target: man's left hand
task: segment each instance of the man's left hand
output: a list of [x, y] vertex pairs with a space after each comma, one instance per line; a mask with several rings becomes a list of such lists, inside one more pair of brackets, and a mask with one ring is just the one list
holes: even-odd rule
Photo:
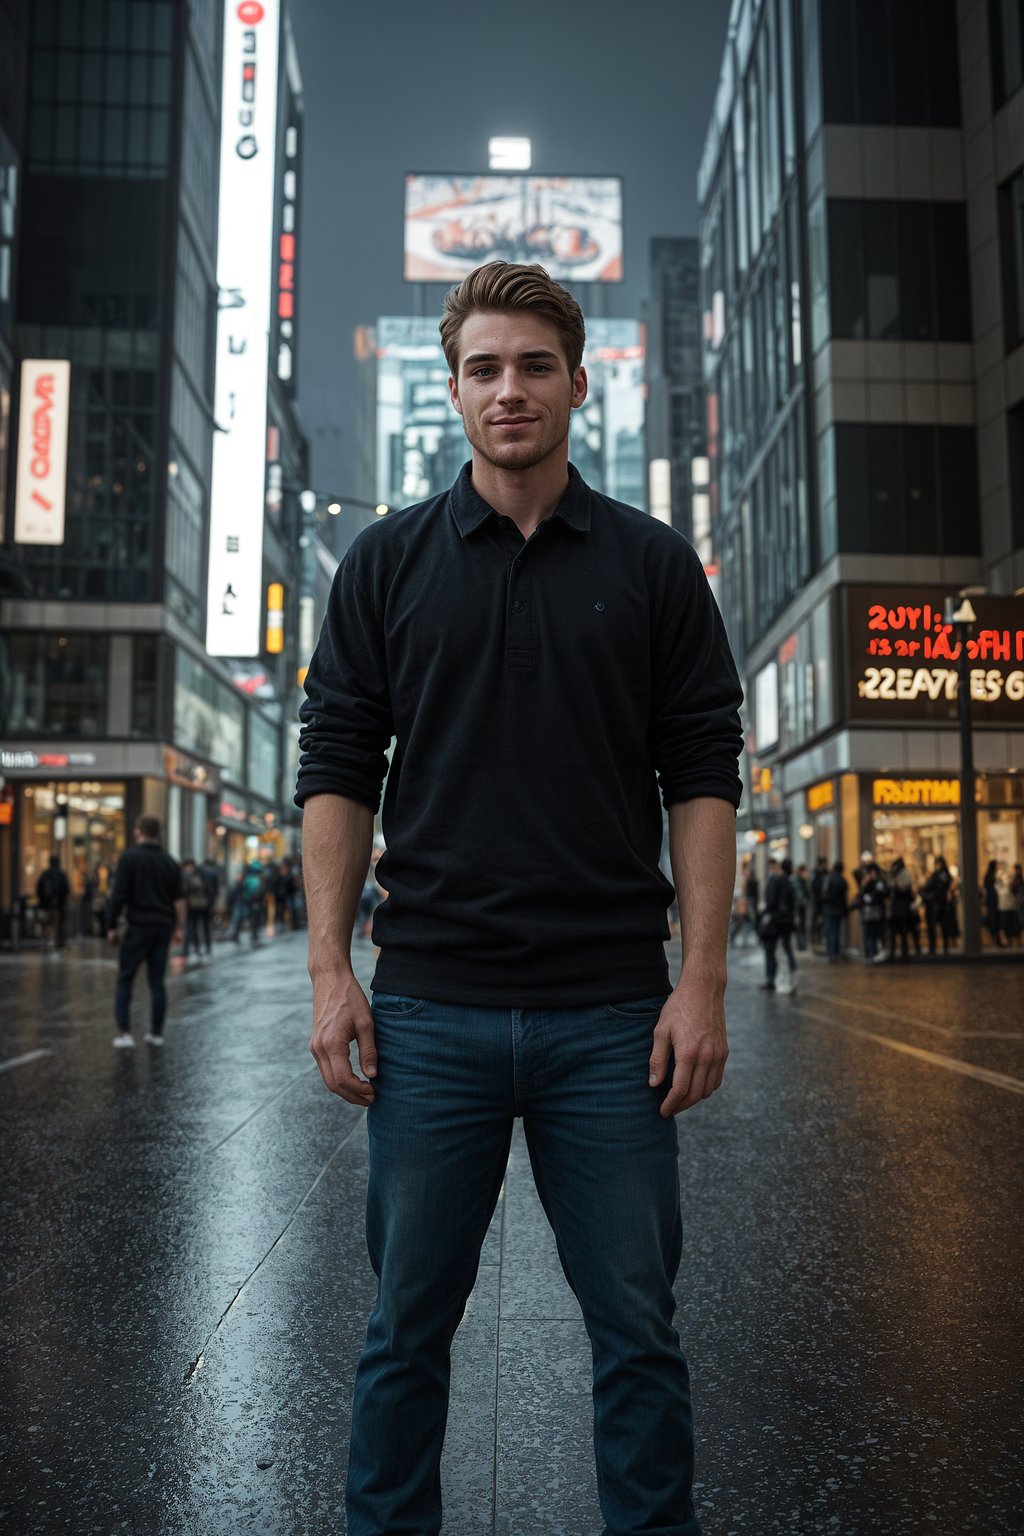
[[724, 1004], [725, 983], [713, 978], [688, 976], [684, 973], [663, 1008], [655, 1032], [650, 1062], [649, 1086], [658, 1087], [665, 1079], [670, 1057], [675, 1057], [671, 1087], [659, 1111], [665, 1119], [686, 1110], [712, 1095], [721, 1085], [728, 1053]]

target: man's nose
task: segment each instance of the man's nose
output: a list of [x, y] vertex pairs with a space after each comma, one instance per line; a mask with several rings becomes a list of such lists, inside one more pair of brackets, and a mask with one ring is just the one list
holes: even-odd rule
[[523, 399], [523, 389], [520, 377], [515, 369], [510, 368], [504, 371], [499, 382], [499, 398], [503, 401], [517, 401]]

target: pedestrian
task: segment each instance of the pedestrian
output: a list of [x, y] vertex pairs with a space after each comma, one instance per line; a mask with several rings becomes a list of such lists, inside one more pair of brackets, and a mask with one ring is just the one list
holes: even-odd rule
[[982, 888], [984, 923], [995, 947], [1002, 947], [1004, 941], [1000, 920], [999, 897], [997, 886], [997, 861], [993, 858], [988, 864], [983, 880]]
[[[503, 1180], [514, 1119], [522, 1116], [536, 1183], [592, 1342], [598, 1486], [607, 1529], [700, 1536], [692, 1501], [692, 1424], [687, 1367], [672, 1320], [682, 1245], [675, 1118], [720, 1087], [727, 1053], [723, 1000], [727, 930], [734, 877], [741, 692], [720, 617], [694, 549], [672, 528], [590, 489], [568, 461], [569, 416], [587, 397], [579, 305], [539, 267], [495, 262], [474, 271], [446, 297], [442, 331], [452, 404], [462, 417], [473, 455], [450, 491], [381, 520], [354, 540], [335, 578], [323, 632], [306, 677], [299, 777], [314, 1003], [312, 1050], [328, 1088], [368, 1111], [367, 1238], [379, 1288], [356, 1377], [347, 1484], [348, 1536], [441, 1530], [439, 1470], [449, 1390], [449, 1353]], [[379, 953], [369, 1006], [350, 968], [349, 949], [391, 737], [379, 879], [388, 893], [372, 919]], [[684, 959], [678, 986], [670, 992], [664, 945], [672, 888], [658, 868], [663, 833], [658, 783], [667, 812]], [[351, 1041], [358, 1042], [362, 1078], [349, 1065]]]
[[[130, 1021], [131, 990], [136, 972], [145, 961], [151, 1001], [151, 1025], [144, 1041], [154, 1046], [162, 1046], [166, 1004], [164, 978], [171, 944], [182, 941], [188, 905], [181, 867], [161, 845], [161, 822], [155, 815], [140, 815], [134, 826], [135, 846], [121, 855], [107, 906], [106, 924], [109, 943], [120, 946], [115, 1002], [117, 1030], [113, 1043], [117, 1048], [132, 1048], [135, 1044]], [[118, 920], [126, 912], [127, 924], [123, 938], [119, 939]]]
[[187, 906], [187, 917], [183, 952], [186, 959], [192, 951], [198, 956], [204, 950], [208, 955], [210, 951], [209, 909], [209, 891], [207, 883], [194, 858], [188, 857], [183, 861], [182, 874]]
[[811, 879], [811, 947], [816, 948], [822, 944], [824, 931], [824, 892], [829, 874], [828, 862], [826, 856], [818, 856], [815, 871]]
[[788, 971], [787, 991], [796, 991], [795, 976], [797, 965], [792, 946], [792, 939], [795, 923], [795, 905], [792, 861], [787, 858], [780, 862], [772, 858], [769, 867], [770, 872], [765, 891], [765, 904], [759, 927], [765, 950], [766, 964], [765, 980], [761, 984], [761, 990], [776, 990], [777, 961], [776, 946], [781, 942], [787, 959]]
[[1017, 909], [1017, 924], [1019, 932], [1024, 932], [1024, 871], [1021, 864], [1017, 862], [1014, 866], [1014, 871], [1011, 880], [1011, 889], [1015, 897]]
[[949, 910], [953, 882], [946, 859], [940, 854], [935, 857], [934, 866], [921, 889], [921, 895], [924, 905], [929, 954], [934, 956], [936, 952], [936, 935], [941, 933], [943, 954], [948, 954], [950, 933]]
[[212, 949], [212, 932], [214, 917], [217, 911], [218, 900], [221, 884], [221, 871], [213, 857], [208, 854], [198, 869], [205, 885], [207, 894], [207, 906], [200, 918], [200, 935], [205, 941], [206, 953], [210, 953]]
[[861, 872], [860, 887], [857, 903], [861, 913], [863, 942], [865, 958], [868, 963], [880, 963], [888, 958], [885, 948], [886, 902], [888, 895], [888, 886], [876, 862], [872, 859], [868, 866]]
[[902, 962], [909, 959], [908, 938], [912, 938], [916, 957], [920, 957], [920, 939], [913, 879], [902, 858], [898, 855], [891, 865], [889, 879], [891, 894], [891, 927], [892, 943], [891, 956], [895, 960], [897, 943], [900, 942]]
[[65, 941], [65, 929], [66, 911], [70, 893], [70, 886], [66, 875], [61, 866], [59, 853], [52, 853], [47, 867], [41, 874], [36, 885], [36, 899], [42, 915], [41, 938], [43, 954], [60, 957]]
[[842, 861], [835, 861], [825, 883], [822, 896], [822, 908], [827, 958], [829, 962], [837, 962], [842, 958], [841, 945], [841, 928], [849, 910], [848, 889]]
[[808, 946], [807, 927], [811, 895], [807, 864], [800, 864], [791, 878], [794, 902], [794, 928], [798, 949], [805, 952]]
[[242, 876], [242, 897], [244, 905], [245, 917], [249, 924], [252, 947], [257, 947], [261, 942], [266, 913], [266, 905], [269, 885], [267, 871], [259, 858], [255, 857], [248, 864]]
[[729, 947], [733, 945], [738, 935], [743, 934], [743, 947], [747, 946], [748, 941], [756, 945], [758, 941], [757, 926], [757, 907], [759, 892], [759, 883], [753, 869], [753, 861], [748, 855], [742, 862], [741, 870], [736, 885], [728, 938]]
[[1020, 947], [1021, 929], [1017, 908], [1017, 901], [1009, 871], [1005, 863], [999, 863], [995, 880], [996, 885], [999, 923], [1001, 941], [1005, 947]]

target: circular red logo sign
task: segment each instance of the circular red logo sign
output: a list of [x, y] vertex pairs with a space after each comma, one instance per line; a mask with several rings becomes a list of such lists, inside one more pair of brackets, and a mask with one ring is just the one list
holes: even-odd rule
[[257, 0], [244, 0], [238, 7], [237, 14], [240, 21], [247, 25], [257, 25], [264, 17], [263, 5]]

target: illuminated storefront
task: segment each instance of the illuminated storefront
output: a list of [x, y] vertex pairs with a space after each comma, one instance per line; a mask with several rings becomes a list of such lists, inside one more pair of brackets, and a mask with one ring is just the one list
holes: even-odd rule
[[[762, 658], [751, 679], [756, 763], [784, 799], [788, 850], [794, 861], [841, 860], [851, 876], [867, 851], [886, 872], [899, 856], [919, 887], [942, 856], [958, 879], [961, 874], [962, 821], [958, 681], [961, 639], [945, 617], [945, 594], [940, 587], [837, 586], [805, 609], [804, 616]], [[978, 834], [978, 885], [992, 859], [1010, 879], [1024, 857], [1024, 599], [996, 597], [972, 593], [977, 620], [966, 641], [971, 693], [971, 726], [976, 777], [973, 798]], [[750, 803], [756, 819], [761, 798], [752, 783]]]

